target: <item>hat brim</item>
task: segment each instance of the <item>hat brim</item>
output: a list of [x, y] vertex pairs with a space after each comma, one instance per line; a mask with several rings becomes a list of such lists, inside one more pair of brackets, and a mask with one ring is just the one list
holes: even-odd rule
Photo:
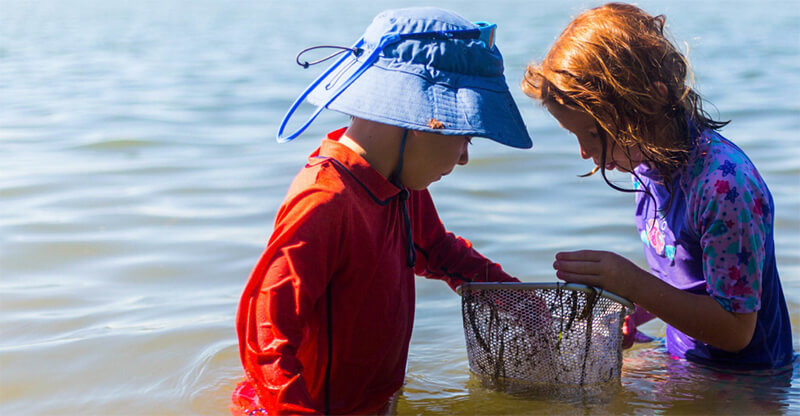
[[[372, 64], [335, 99], [327, 105], [329, 109], [359, 118], [409, 129], [448, 135], [462, 135], [484, 137], [512, 147], [526, 149], [532, 147], [532, 142], [515, 102], [507, 89], [488, 89], [470, 85], [461, 87], [435, 82], [421, 75], [400, 70], [387, 69]], [[321, 81], [307, 98], [314, 105], [324, 105], [338, 89], [362, 64], [355, 59], [348, 59]], [[504, 78], [488, 83], [484, 84], [506, 86]]]

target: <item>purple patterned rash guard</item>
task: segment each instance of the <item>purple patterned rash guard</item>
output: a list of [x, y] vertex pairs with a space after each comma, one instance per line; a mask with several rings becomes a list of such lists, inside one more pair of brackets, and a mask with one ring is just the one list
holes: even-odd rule
[[737, 313], [747, 313], [758, 311], [756, 328], [750, 344], [738, 353], [727, 352], [696, 340], [668, 325], [666, 335], [667, 349], [672, 355], [701, 363], [740, 369], [764, 369], [782, 367], [791, 362], [793, 355], [790, 322], [776, 266], [773, 236], [774, 208], [770, 192], [753, 164], [739, 148], [715, 132], [706, 130], [691, 154], [686, 168], [675, 177], [673, 185], [674, 198], [671, 207], [664, 213], [668, 200], [668, 194], [657, 171], [644, 163], [635, 169], [640, 180], [634, 179], [634, 189], [648, 188], [654, 199], [641, 192], [636, 193], [636, 225], [645, 246], [646, 258], [653, 274], [673, 286], [688, 292], [712, 296], [725, 310]]

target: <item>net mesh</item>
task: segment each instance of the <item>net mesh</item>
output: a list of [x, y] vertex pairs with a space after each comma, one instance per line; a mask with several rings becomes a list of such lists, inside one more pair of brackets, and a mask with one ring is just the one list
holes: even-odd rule
[[619, 381], [622, 361], [621, 349], [623, 321], [627, 310], [625, 305], [602, 295], [593, 289], [584, 286], [584, 290], [568, 289], [568, 285], [554, 284], [546, 288], [512, 288], [506, 284], [482, 287], [478, 284], [466, 284], [461, 287], [463, 320], [470, 369], [476, 374], [497, 379], [504, 378], [533, 383], [582, 386]]

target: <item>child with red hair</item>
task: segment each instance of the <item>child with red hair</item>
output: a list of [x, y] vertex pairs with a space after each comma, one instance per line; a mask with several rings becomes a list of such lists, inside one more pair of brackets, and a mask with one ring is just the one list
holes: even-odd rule
[[[614, 252], [587, 250], [557, 253], [554, 266], [561, 280], [601, 287], [636, 302], [638, 310], [626, 320], [625, 346], [630, 346], [640, 324], [656, 316], [667, 323], [666, 346], [671, 355], [702, 363], [739, 369], [764, 369], [784, 367], [793, 360], [790, 322], [776, 264], [773, 235], [774, 207], [770, 191], [754, 165], [739, 148], [717, 131], [729, 122], [715, 121], [703, 110], [701, 97], [686, 83], [691, 71], [686, 60], [664, 33], [665, 16], [652, 16], [633, 5], [612, 3], [586, 11], [573, 19], [540, 63], [529, 64], [521, 87], [527, 95], [541, 102], [562, 126], [577, 137], [583, 159], [591, 158], [610, 187], [636, 194], [636, 224], [644, 245], [650, 271], [646, 271]], [[608, 181], [605, 171], [615, 169], [632, 174], [633, 189], [624, 189]]]

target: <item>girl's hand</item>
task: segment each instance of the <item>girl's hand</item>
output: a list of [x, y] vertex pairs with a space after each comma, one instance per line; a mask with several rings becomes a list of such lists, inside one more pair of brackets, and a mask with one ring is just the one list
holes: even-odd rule
[[[758, 312], [740, 314], [727, 311], [712, 297], [706, 294], [697, 294], [684, 291], [674, 287], [642, 269], [623, 257], [611, 252], [584, 250], [580, 251], [558, 253], [553, 265], [558, 278], [568, 282], [584, 284], [608, 290], [637, 304], [670, 325], [691, 337], [720, 349], [731, 352], [738, 352], [747, 346], [751, 340], [755, 329]], [[637, 319], [636, 325], [645, 322]]]
[[627, 259], [615, 253], [604, 251], [583, 250], [571, 252], [561, 252], [556, 254], [553, 266], [559, 279], [572, 283], [578, 283], [601, 288], [609, 291], [633, 301], [630, 295], [635, 292], [635, 287], [643, 277], [650, 275]]
[[635, 343], [651, 342], [654, 338], [638, 331], [638, 325], [646, 323], [655, 318], [655, 316], [645, 309], [636, 304], [635, 312], [625, 317], [622, 329], [623, 336], [622, 347], [624, 349], [630, 348]]
[[625, 319], [622, 328], [623, 337], [622, 346], [623, 349], [627, 349], [632, 347], [634, 343], [637, 332], [638, 334], [637, 326], [635, 320], [631, 319], [631, 315], [627, 315]]
[[628, 315], [624, 321], [622, 330], [623, 334], [622, 348], [627, 349], [632, 347], [634, 343], [647, 343], [652, 342], [655, 338], [642, 332], [638, 331], [638, 324], [642, 323], [644, 322], [637, 322], [636, 318], [632, 315]]

